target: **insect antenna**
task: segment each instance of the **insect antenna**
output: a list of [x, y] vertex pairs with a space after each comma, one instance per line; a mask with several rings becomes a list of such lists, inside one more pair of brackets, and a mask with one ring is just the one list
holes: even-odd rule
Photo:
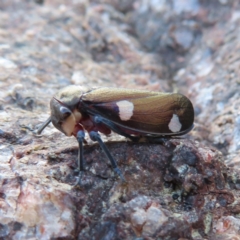
[[45, 128], [46, 127], [51, 123], [51, 116], [37, 129], [36, 133], [38, 134], [42, 134], [41, 133]]

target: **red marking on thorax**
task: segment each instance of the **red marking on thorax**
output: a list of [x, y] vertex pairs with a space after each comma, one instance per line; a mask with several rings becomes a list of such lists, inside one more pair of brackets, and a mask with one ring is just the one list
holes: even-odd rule
[[111, 133], [111, 129], [106, 126], [102, 124], [100, 124], [96, 125], [93, 120], [91, 116], [83, 116], [79, 123], [75, 127], [75, 129], [83, 130], [83, 127], [87, 132], [94, 131], [100, 132], [106, 135], [109, 135]]
[[84, 130], [82, 126], [80, 124], [76, 124], [74, 130], [73, 131], [73, 135], [76, 137], [77, 136], [77, 132], [81, 130], [83, 131]]

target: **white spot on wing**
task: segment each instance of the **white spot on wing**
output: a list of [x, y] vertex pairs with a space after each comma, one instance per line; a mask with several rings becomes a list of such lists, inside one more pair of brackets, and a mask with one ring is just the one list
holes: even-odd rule
[[134, 104], [132, 102], [125, 100], [121, 100], [123, 101], [119, 101], [115, 104], [118, 106], [119, 110], [119, 116], [121, 120], [126, 121], [130, 119], [132, 117], [134, 108]]
[[169, 129], [173, 132], [179, 132], [182, 126], [182, 125], [179, 120], [179, 117], [175, 114], [174, 113], [168, 125]]

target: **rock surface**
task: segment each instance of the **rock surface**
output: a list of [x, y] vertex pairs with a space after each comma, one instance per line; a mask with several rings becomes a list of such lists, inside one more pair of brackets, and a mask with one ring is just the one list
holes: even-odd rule
[[[240, 2], [224, 0], [202, 1], [197, 0], [149, 1], [142, 0], [120, 1], [99, 0], [95, 1], [76, 0], [72, 1], [61, 0], [31, 1], [8, 0], [0, 2], [0, 239], [183, 239], [240, 239], [239, 231], [240, 193], [239, 150], [240, 146], [239, 87], [239, 48]], [[192, 101], [195, 108], [195, 129], [184, 138], [170, 139], [163, 144], [141, 143], [132, 143], [116, 135], [104, 139], [127, 180], [126, 184], [116, 177], [102, 151], [87, 138], [88, 144], [84, 149], [85, 165], [86, 171], [83, 177], [83, 185], [81, 189], [75, 188], [76, 172], [77, 143], [75, 139], [66, 137], [51, 125], [45, 129], [41, 136], [35, 134], [34, 130], [49, 117], [49, 101], [57, 90], [70, 84], [93, 86], [113, 86], [161, 91], [178, 91], [188, 96]]]

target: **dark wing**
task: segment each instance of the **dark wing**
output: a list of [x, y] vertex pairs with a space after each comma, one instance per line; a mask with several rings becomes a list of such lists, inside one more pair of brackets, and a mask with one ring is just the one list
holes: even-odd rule
[[192, 128], [194, 119], [194, 112], [192, 104], [188, 98], [180, 94], [175, 94], [134, 90], [110, 88], [99, 88], [83, 95], [82, 99], [83, 103], [90, 114], [97, 114], [111, 121], [117, 125], [122, 129], [127, 130], [131, 130], [144, 135], [150, 134], [155, 135], [180, 135], [186, 133]]

